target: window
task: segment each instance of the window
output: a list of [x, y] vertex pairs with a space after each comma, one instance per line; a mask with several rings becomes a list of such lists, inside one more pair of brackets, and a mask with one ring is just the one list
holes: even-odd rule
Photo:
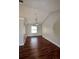
[[31, 33], [37, 33], [37, 26], [31, 26]]

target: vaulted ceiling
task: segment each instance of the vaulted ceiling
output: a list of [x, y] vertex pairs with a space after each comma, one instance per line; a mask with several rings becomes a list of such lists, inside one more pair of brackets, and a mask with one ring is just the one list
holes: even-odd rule
[[59, 10], [60, 8], [60, 1], [58, 0], [23, 0], [23, 3], [19, 5], [19, 17], [21, 18], [25, 18], [25, 21], [26, 19], [29, 24], [34, 24], [35, 22], [35, 18], [39, 19], [37, 21], [41, 24], [45, 19], [51, 12], [55, 12]]

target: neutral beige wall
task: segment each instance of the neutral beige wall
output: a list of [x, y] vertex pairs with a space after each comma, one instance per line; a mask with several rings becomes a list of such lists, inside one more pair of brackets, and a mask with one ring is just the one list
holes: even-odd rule
[[54, 33], [56, 37], [60, 37], [60, 20], [57, 20], [54, 24], [52, 30], [53, 28]]
[[43, 37], [44, 37], [50, 41], [51, 42], [58, 46], [60, 46], [60, 37], [59, 32], [60, 34], [59, 27], [60, 29], [59, 25], [60, 27], [59, 23], [60, 19], [60, 15], [59, 12], [54, 12], [56, 13], [52, 13], [46, 20], [42, 25], [42, 33]]
[[[19, 21], [19, 43], [20, 47], [22, 45], [24, 45], [25, 41], [24, 37], [26, 33], [26, 29], [27, 30], [24, 24], [24, 20], [26, 20], [24, 18], [20, 18]], [[26, 34], [26, 36], [27, 36], [27, 35]]]
[[22, 45], [24, 45], [24, 39], [25, 29], [24, 22], [24, 18], [20, 18], [19, 21], [19, 43], [20, 47]]

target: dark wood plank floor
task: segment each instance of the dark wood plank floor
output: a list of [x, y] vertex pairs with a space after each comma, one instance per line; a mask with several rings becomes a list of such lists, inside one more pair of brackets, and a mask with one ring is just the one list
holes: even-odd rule
[[24, 45], [25, 46], [20, 46], [19, 49], [19, 59], [60, 59], [60, 48], [56, 46], [42, 37], [43, 36], [39, 36], [35, 37], [28, 37], [27, 36], [26, 41]]

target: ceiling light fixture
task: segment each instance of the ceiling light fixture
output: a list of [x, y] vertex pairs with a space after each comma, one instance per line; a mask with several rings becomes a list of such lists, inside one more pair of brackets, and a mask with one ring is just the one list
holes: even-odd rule
[[23, 0], [19, 0], [19, 4], [22, 5], [23, 4]]
[[36, 21], [35, 25], [38, 26], [39, 25], [37, 17], [37, 13], [36, 16], [35, 23]]
[[20, 3], [23, 3], [23, 0], [19, 0]]
[[39, 25], [36, 17], [35, 21], [36, 21], [35, 25]]

